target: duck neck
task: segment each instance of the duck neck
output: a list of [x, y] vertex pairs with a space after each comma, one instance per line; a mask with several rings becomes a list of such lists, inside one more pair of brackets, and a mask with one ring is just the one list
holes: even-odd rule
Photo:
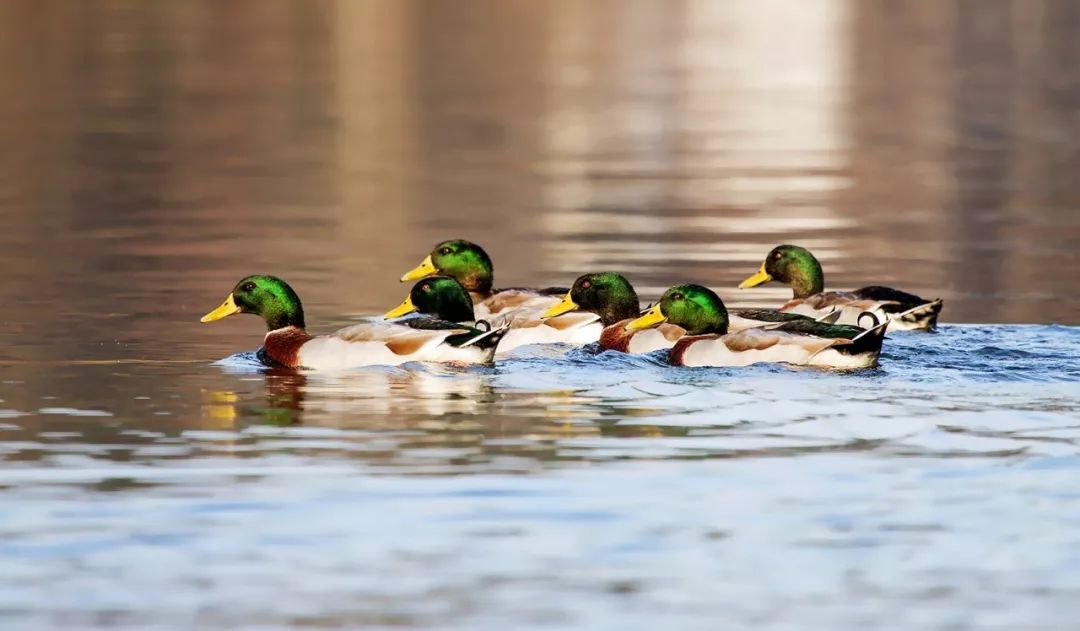
[[633, 319], [638, 317], [640, 313], [640, 302], [635, 292], [631, 289], [628, 293], [620, 293], [612, 300], [608, 302], [596, 312], [600, 317], [602, 325], [606, 327], [627, 319]]
[[729, 325], [727, 312], [725, 310], [723, 313], [715, 314], [707, 319], [696, 320], [683, 325], [686, 330], [688, 335], [707, 335], [712, 334], [723, 335], [727, 333]]
[[493, 271], [491, 267], [478, 264], [470, 267], [463, 273], [451, 273], [450, 275], [456, 278], [465, 289], [475, 298], [479, 296], [481, 300], [491, 297], [493, 284]]
[[472, 304], [462, 301], [454, 304], [445, 305], [439, 310], [438, 317], [443, 320], [450, 322], [461, 323], [470, 322], [475, 320], [474, 312]]
[[824, 291], [824, 275], [820, 264], [811, 254], [799, 259], [796, 265], [792, 266], [789, 276], [789, 285], [793, 291], [793, 298], [798, 299], [804, 299], [810, 296]]
[[261, 314], [266, 322], [268, 333], [277, 330], [288, 328], [294, 328], [305, 329], [305, 323], [303, 310], [298, 300], [294, 301], [281, 301], [280, 303], [272, 305], [264, 309]]
[[696, 308], [679, 313], [669, 321], [685, 329], [688, 335], [702, 335], [715, 334], [722, 335], [728, 333], [729, 320], [726, 307], [721, 304], [710, 302], [703, 304], [698, 304]]

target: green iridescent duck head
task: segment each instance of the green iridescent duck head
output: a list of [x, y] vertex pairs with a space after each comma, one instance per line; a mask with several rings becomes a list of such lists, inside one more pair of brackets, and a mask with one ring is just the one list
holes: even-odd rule
[[251, 275], [239, 281], [222, 305], [202, 317], [201, 322], [211, 322], [239, 313], [255, 314], [263, 318], [269, 331], [292, 326], [301, 328], [305, 327], [302, 305], [295, 291], [283, 280], [274, 276], [264, 275]]
[[433, 276], [422, 279], [413, 286], [408, 297], [398, 306], [385, 314], [383, 318], [395, 318], [417, 312], [450, 322], [466, 322], [474, 320], [473, 304], [468, 292], [456, 279], [448, 276]]
[[419, 265], [401, 277], [401, 282], [416, 280], [435, 275], [442, 275], [454, 278], [467, 290], [485, 296], [491, 293], [493, 278], [493, 264], [487, 253], [479, 246], [469, 241], [457, 239], [440, 242]]
[[627, 325], [627, 330], [636, 330], [654, 327], [666, 322], [679, 326], [686, 330], [688, 335], [723, 334], [728, 330], [728, 313], [721, 299], [711, 290], [703, 286], [692, 284], [685, 284], [669, 288], [654, 306], [643, 315]]
[[824, 291], [824, 276], [820, 263], [807, 249], [798, 246], [785, 244], [773, 248], [762, 264], [758, 272], [745, 280], [739, 285], [740, 289], [755, 287], [773, 281], [784, 283], [793, 289], [794, 297], [801, 299]]

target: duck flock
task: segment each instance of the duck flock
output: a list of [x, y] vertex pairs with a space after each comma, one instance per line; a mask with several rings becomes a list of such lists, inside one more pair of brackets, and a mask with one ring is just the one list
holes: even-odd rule
[[464, 239], [440, 242], [420, 264], [400, 278], [402, 282], [416, 281], [406, 299], [379, 320], [362, 322], [322, 336], [308, 334], [300, 298], [286, 282], [272, 275], [251, 275], [239, 281], [222, 305], [201, 318], [206, 323], [241, 312], [262, 316], [268, 329], [257, 357], [266, 365], [317, 370], [335, 370], [374, 365], [397, 365], [413, 361], [484, 365], [517, 347], [532, 344], [598, 345], [601, 351], [645, 353], [666, 349], [673, 366], [743, 366], [764, 362], [841, 369], [852, 369], [876, 366], [887, 331], [934, 330], [943, 300], [928, 300], [890, 287], [870, 286], [852, 291], [824, 291], [824, 270], [810, 251], [794, 245], [780, 245], [771, 250], [757, 272], [738, 285], [742, 290], [775, 281], [791, 286], [794, 298], [775, 309], [727, 309], [715, 292], [698, 284], [671, 286], [656, 303], [643, 311], [634, 288], [624, 276], [614, 272], [584, 273], [569, 288], [493, 288], [493, 262], [481, 247]]

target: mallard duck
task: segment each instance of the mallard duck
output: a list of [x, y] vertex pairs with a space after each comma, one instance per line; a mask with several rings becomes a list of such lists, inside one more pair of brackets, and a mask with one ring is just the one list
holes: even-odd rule
[[[600, 349], [634, 353], [644, 353], [673, 346], [687, 332], [681, 327], [668, 323], [651, 329], [627, 330], [625, 325], [640, 315], [640, 302], [634, 289], [627, 279], [619, 274], [611, 272], [585, 274], [579, 277], [565, 297], [542, 314], [540, 318], [551, 318], [574, 311], [583, 311], [597, 314], [604, 328], [599, 339]], [[811, 319], [805, 316], [768, 309], [734, 310], [730, 315], [729, 330], [734, 331], [776, 323]]]
[[682, 327], [688, 333], [674, 345], [669, 356], [673, 364], [684, 366], [742, 366], [764, 362], [848, 369], [875, 366], [879, 356], [887, 322], [883, 322], [870, 330], [853, 326], [829, 324], [806, 319], [728, 332], [728, 313], [721, 299], [712, 291], [699, 285], [688, 284], [670, 288], [647, 313], [625, 325], [630, 331], [671, 324]]
[[612, 271], [582, 275], [578, 278], [562, 300], [543, 313], [541, 318], [553, 318], [577, 311], [587, 312], [597, 315], [604, 328], [599, 337], [600, 349], [632, 353], [644, 353], [670, 347], [685, 334], [685, 330], [675, 325], [663, 325], [648, 330], [628, 331], [625, 325], [640, 315], [640, 304], [637, 294], [625, 277]]
[[299, 297], [286, 282], [274, 276], [254, 275], [240, 280], [222, 305], [202, 317], [201, 322], [211, 322], [239, 313], [258, 314], [266, 322], [267, 332], [258, 356], [264, 363], [294, 368], [333, 370], [372, 365], [396, 365], [412, 361], [422, 361], [469, 364], [490, 363], [505, 329], [484, 329], [431, 319], [422, 319], [403, 323], [367, 322], [347, 327], [329, 335], [312, 336], [306, 331], [303, 310]]
[[582, 314], [570, 314], [560, 319], [540, 320], [539, 316], [545, 310], [556, 304], [567, 289], [554, 287], [541, 289], [515, 288], [493, 290], [493, 263], [482, 247], [469, 241], [457, 239], [440, 242], [419, 265], [400, 278], [403, 283], [435, 275], [444, 275], [456, 279], [470, 293], [476, 318], [509, 324], [512, 329], [537, 329], [529, 335], [515, 334], [516, 341], [512, 344], [508, 338], [500, 346], [500, 351], [504, 352], [516, 346], [534, 343], [554, 343], [585, 344], [597, 341], [602, 328], [597, 318], [589, 318]]
[[[555, 343], [573, 341], [577, 335], [586, 339], [576, 343], [586, 343], [597, 336], [589, 329], [599, 329], [598, 316], [588, 313], [572, 314], [566, 317], [542, 321], [537, 308], [518, 308], [492, 317], [492, 325], [498, 327], [511, 327], [503, 336], [496, 353], [504, 354], [520, 346], [541, 343]], [[440, 320], [473, 326], [476, 321], [473, 304], [470, 295], [456, 279], [448, 276], [430, 276], [418, 281], [412, 288], [408, 296], [401, 304], [385, 314], [384, 319], [397, 318], [417, 313]]]
[[401, 277], [401, 282], [412, 281], [435, 275], [449, 276], [459, 281], [470, 294], [477, 316], [482, 318], [525, 306], [546, 308], [558, 301], [559, 297], [566, 292], [566, 288], [549, 288], [539, 289], [521, 288], [493, 289], [493, 265], [490, 257], [482, 247], [469, 241], [456, 239], [444, 241], [436, 245], [429, 255], [416, 267]]
[[449, 322], [472, 325], [476, 320], [472, 301], [469, 294], [456, 279], [446, 276], [431, 276], [414, 284], [409, 294], [402, 303], [384, 315], [383, 319], [394, 319], [418, 313], [430, 317]]
[[839, 311], [841, 315], [837, 322], [843, 324], [859, 324], [858, 319], [865, 312], [875, 313], [889, 319], [889, 330], [934, 330], [944, 302], [940, 299], [928, 300], [906, 292], [882, 286], [869, 286], [849, 292], [824, 291], [824, 275], [820, 263], [807, 249], [793, 245], [780, 245], [773, 249], [762, 264], [760, 270], [739, 285], [740, 289], [755, 287], [775, 280], [789, 285], [793, 291], [793, 299], [780, 307], [781, 311], [804, 314], [816, 317], [828, 312]]

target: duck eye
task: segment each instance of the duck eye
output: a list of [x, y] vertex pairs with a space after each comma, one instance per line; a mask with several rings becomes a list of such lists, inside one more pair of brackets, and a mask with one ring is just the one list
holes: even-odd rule
[[682, 300], [684, 296], [680, 293], [676, 293], [671, 296], [672, 300]]
[[447, 255], [451, 253], [451, 249], [448, 247], [444, 247], [440, 249], [440, 254], [445, 255]]
[[254, 291], [256, 287], [254, 283], [249, 282], [243, 285], [242, 290], [246, 292], [252, 292]]
[[432, 290], [432, 288], [430, 284], [425, 283], [421, 286], [421, 290], [426, 293], [430, 293]]
[[591, 287], [591, 282], [587, 280], [583, 282], [582, 282], [581, 286], [583, 289], [587, 289]]

